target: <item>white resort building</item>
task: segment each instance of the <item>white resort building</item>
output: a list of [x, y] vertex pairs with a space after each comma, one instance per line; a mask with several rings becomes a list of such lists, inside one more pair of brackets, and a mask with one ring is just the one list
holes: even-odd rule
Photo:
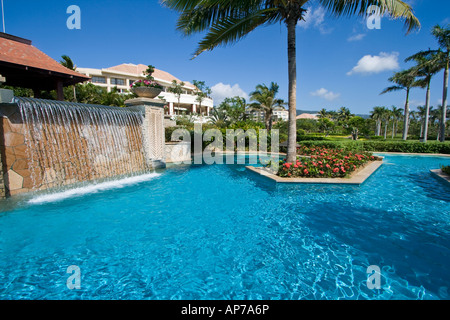
[[[275, 108], [274, 107], [272, 119], [276, 122], [281, 120], [286, 121], [288, 120], [289, 113], [285, 108], [280, 106]], [[251, 110], [251, 109], [246, 111], [246, 114], [248, 114], [252, 120], [257, 121], [264, 121], [265, 117], [265, 112], [260, 110]]]
[[[209, 115], [210, 111], [213, 107], [213, 99], [208, 97], [201, 101], [201, 109], [200, 104], [195, 93], [198, 89], [191, 83], [184, 81], [183, 92], [180, 97], [180, 102], [178, 106], [178, 97], [174, 94], [167, 91], [172, 85], [174, 79], [178, 83], [183, 82], [166, 71], [156, 69], [152, 75], [157, 82], [163, 86], [163, 90], [160, 95], [167, 103], [168, 107], [166, 113], [170, 115], [183, 114], [200, 114]], [[126, 93], [130, 91], [130, 85], [135, 81], [145, 79], [144, 73], [148, 66], [141, 64], [137, 65], [133, 64], [123, 64], [103, 69], [83, 68], [77, 68], [76, 71], [91, 77], [91, 82], [96, 85], [105, 88], [109, 92], [115, 87], [120, 93]]]

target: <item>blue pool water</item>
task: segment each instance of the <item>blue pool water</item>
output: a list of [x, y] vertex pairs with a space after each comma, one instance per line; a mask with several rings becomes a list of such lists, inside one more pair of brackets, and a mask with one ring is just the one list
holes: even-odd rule
[[[450, 164], [450, 158], [438, 157], [388, 156], [383, 166], [361, 186], [317, 185], [276, 185], [246, 170], [244, 165], [176, 166], [138, 181], [123, 183], [120, 188], [105, 187], [84, 195], [77, 192], [58, 198], [35, 198], [32, 204], [27, 197], [0, 203], [4, 210], [0, 214], [0, 299], [450, 299], [450, 188], [433, 177], [427, 170]], [[381, 289], [368, 289], [366, 270], [372, 264], [381, 268]], [[81, 273], [81, 289], [69, 290], [66, 285], [69, 275], [66, 271], [70, 265], [79, 266]]]

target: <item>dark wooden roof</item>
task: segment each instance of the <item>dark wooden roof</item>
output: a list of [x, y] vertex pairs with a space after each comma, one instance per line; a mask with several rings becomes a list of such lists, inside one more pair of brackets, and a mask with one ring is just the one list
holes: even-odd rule
[[17, 86], [28, 88], [48, 90], [49, 89], [55, 89], [56, 84], [59, 82], [64, 86], [71, 85], [89, 80], [89, 77], [64, 67], [59, 63], [32, 45], [31, 41], [4, 33], [0, 33], [0, 74], [6, 78], [6, 85]]

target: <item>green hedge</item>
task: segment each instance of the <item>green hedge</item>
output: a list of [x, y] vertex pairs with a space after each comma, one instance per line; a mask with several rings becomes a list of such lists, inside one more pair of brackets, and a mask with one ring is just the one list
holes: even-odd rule
[[298, 143], [307, 147], [316, 146], [323, 146], [329, 148], [335, 148], [347, 150], [358, 151], [381, 152], [392, 152], [415, 153], [433, 153], [450, 154], [450, 142], [441, 143], [439, 142], [431, 142], [423, 143], [416, 141], [354, 141], [348, 140], [350, 141], [299, 141]]

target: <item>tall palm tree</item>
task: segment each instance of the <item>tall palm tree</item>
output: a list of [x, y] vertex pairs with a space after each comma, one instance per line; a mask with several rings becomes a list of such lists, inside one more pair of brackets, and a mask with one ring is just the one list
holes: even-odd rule
[[417, 87], [419, 85], [416, 81], [417, 71], [414, 67], [406, 70], [404, 70], [396, 73], [388, 80], [396, 84], [385, 89], [380, 94], [402, 90], [406, 90], [406, 98], [404, 110], [404, 125], [402, 139], [407, 140], [408, 131], [409, 123], [409, 99], [410, 91], [413, 87]]
[[384, 107], [377, 106], [373, 108], [373, 109], [371, 112], [371, 117], [376, 123], [376, 127], [375, 134], [376, 136], [380, 136], [381, 135], [381, 131], [382, 117]]
[[399, 122], [402, 116], [402, 112], [401, 108], [395, 107], [397, 106], [392, 106], [390, 111], [391, 111], [392, 118], [393, 122], [392, 139], [394, 139], [396, 135], [398, 126], [398, 122]]
[[[70, 57], [66, 55], [62, 55], [61, 57], [60, 64], [65, 67], [73, 71], [75, 71], [77, 67], [76, 66], [73, 61]], [[77, 102], [76, 86], [74, 85], [73, 84], [73, 89], [74, 101]]]
[[321, 119], [326, 118], [328, 117], [328, 113], [326, 109], [324, 108], [322, 108], [318, 113], [318, 118]]
[[177, 80], [173, 80], [171, 85], [168, 89], [169, 92], [174, 94], [177, 98], [177, 110], [178, 108], [177, 114], [179, 113], [180, 107], [180, 103], [181, 95], [183, 92], [183, 86], [186, 84], [183, 82], [178, 83]]
[[[418, 106], [417, 109], [416, 114], [417, 112], [418, 117], [420, 117], [420, 121], [421, 125], [420, 130], [420, 138], [423, 138], [424, 126], [425, 126], [424, 123], [426, 117], [427, 111], [427, 110], [426, 106]], [[430, 109], [429, 107], [428, 112], [430, 112], [431, 108]]]
[[277, 99], [275, 96], [277, 95], [279, 88], [278, 84], [272, 82], [269, 88], [264, 84], [260, 84], [256, 86], [256, 90], [250, 93], [250, 98], [256, 102], [250, 104], [250, 108], [254, 110], [260, 110], [264, 112], [266, 129], [271, 130], [272, 128], [273, 112], [275, 108], [282, 107], [286, 104], [283, 99]]
[[385, 107], [381, 107], [380, 110], [380, 123], [383, 122], [384, 122], [384, 138], [386, 141], [387, 137], [387, 131], [389, 122], [391, 118], [391, 111]]
[[202, 102], [210, 95], [212, 91], [211, 90], [207, 85], [206, 87], [205, 81], [203, 81], [193, 80], [193, 84], [196, 88], [195, 93], [197, 96], [196, 101], [200, 103], [198, 107], [199, 109], [197, 113], [201, 115], [202, 113]]
[[414, 60], [417, 64], [416, 68], [418, 77], [423, 77], [417, 81], [418, 86], [426, 89], [426, 99], [425, 112], [423, 132], [423, 142], [427, 143], [428, 129], [428, 123], [430, 104], [430, 89], [431, 81], [434, 75], [438, 73], [443, 67], [442, 62], [442, 58], [440, 54], [436, 53], [429, 53], [419, 52], [407, 58], [405, 61], [409, 61]]
[[[296, 27], [299, 21], [305, 20], [307, 9], [306, 5], [313, 1], [310, 0], [181, 0], [162, 0], [163, 4], [172, 9], [176, 10], [181, 13], [178, 19], [177, 28], [186, 35], [207, 31], [205, 37], [199, 42], [199, 46], [194, 54], [194, 58], [206, 50], [212, 50], [218, 46], [237, 42], [259, 26], [282, 23], [287, 26], [287, 45], [289, 86], [288, 91], [289, 119], [287, 161], [292, 162], [296, 160], [296, 102], [297, 80], [296, 53]], [[400, 0], [316, 0], [324, 9], [336, 17], [357, 15], [366, 17], [368, 8], [373, 5], [377, 5], [380, 9], [380, 14], [388, 14], [392, 17], [403, 19], [408, 32], [420, 27], [420, 23], [413, 13], [411, 6]]]
[[433, 36], [438, 40], [439, 46], [442, 51], [438, 50], [443, 62], [444, 68], [444, 75], [443, 94], [441, 111], [440, 128], [440, 132], [438, 136], [440, 136], [440, 141], [443, 142], [445, 141], [446, 114], [447, 112], [447, 102], [448, 86], [449, 76], [450, 54], [450, 25], [444, 28], [436, 24], [432, 31]]

